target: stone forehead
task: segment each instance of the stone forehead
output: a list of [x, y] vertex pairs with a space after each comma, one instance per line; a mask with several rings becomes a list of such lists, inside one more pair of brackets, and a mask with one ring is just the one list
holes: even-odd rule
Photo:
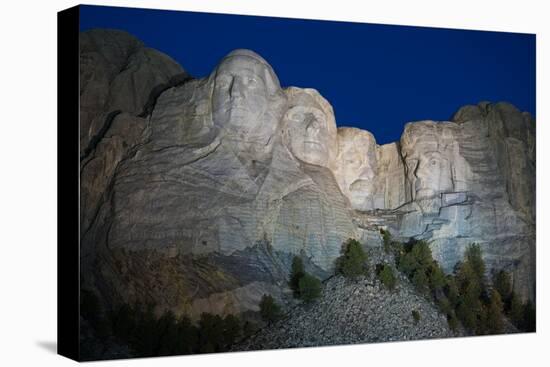
[[237, 49], [232, 51], [228, 54], [222, 59], [222, 64], [226, 59], [237, 58], [242, 58], [245, 60], [249, 58], [261, 63], [265, 65], [270, 67], [266, 60], [256, 53], [254, 51], [246, 49]]
[[314, 106], [320, 108], [321, 108], [320, 104], [309, 94], [302, 90], [293, 90], [291, 91], [293, 92], [289, 93], [290, 101], [289, 99], [290, 107], [301, 106]]
[[430, 136], [434, 136], [438, 138], [445, 138], [453, 134], [459, 127], [458, 125], [452, 122], [442, 121], [435, 121], [425, 120], [427, 121], [410, 122], [406, 124], [403, 135], [407, 137], [420, 138]]
[[[268, 88], [273, 89], [280, 89], [280, 83], [277, 76], [272, 68], [265, 59], [253, 51], [245, 49], [238, 49], [231, 52], [222, 59], [214, 71], [211, 75], [215, 76], [219, 70], [228, 67], [241, 67], [244, 69], [252, 65], [252, 70], [258, 75], [260, 75], [259, 71], [262, 70], [266, 73], [261, 75], [268, 84]], [[260, 67], [261, 69], [257, 71], [256, 67]]]
[[265, 71], [267, 68], [266, 64], [264, 64], [255, 59], [246, 56], [238, 57], [234, 57], [224, 58], [219, 64], [216, 69], [219, 73], [220, 70], [232, 69], [241, 70], [249, 70], [257, 74], [263, 74], [262, 71]]
[[458, 142], [458, 137], [459, 125], [447, 122], [423, 121], [420, 122], [408, 123], [405, 128], [401, 138], [402, 149], [405, 151], [419, 151], [427, 147], [437, 146], [438, 149], [443, 150], [454, 143]]
[[308, 88], [304, 88], [290, 87], [285, 90], [287, 95], [289, 103], [289, 108], [301, 106], [312, 107], [316, 108], [320, 110], [324, 113], [331, 119], [333, 119], [334, 113], [332, 107], [328, 101], [321, 96], [319, 92], [314, 89]]
[[362, 144], [375, 145], [376, 141], [374, 135], [368, 131], [352, 127], [339, 127], [338, 130], [338, 137], [339, 141], [344, 146], [349, 145]]

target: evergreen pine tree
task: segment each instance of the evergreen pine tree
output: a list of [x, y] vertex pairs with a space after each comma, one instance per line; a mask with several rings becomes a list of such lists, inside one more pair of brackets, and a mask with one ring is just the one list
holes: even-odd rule
[[289, 285], [295, 297], [299, 297], [299, 282], [301, 278], [305, 275], [304, 265], [302, 259], [298, 256], [294, 256], [291, 267], [291, 272], [289, 281]]
[[280, 308], [275, 301], [271, 295], [264, 294], [260, 302], [260, 314], [263, 320], [270, 323], [277, 321], [281, 316], [281, 312]]
[[320, 297], [322, 289], [320, 280], [315, 277], [311, 275], [306, 273], [299, 281], [300, 297], [307, 303], [308, 303], [319, 297]]
[[488, 307], [487, 318], [487, 328], [489, 333], [494, 334], [502, 333], [503, 329], [503, 303], [499, 292], [494, 288], [491, 293], [490, 303]]
[[495, 275], [493, 281], [493, 287], [498, 291], [502, 298], [502, 300], [505, 305], [509, 303], [511, 296], [512, 290], [512, 286], [510, 277], [509, 273], [503, 270], [499, 270]]
[[342, 256], [338, 260], [338, 269], [345, 277], [353, 278], [366, 273], [366, 266], [367, 256], [363, 250], [361, 244], [357, 241], [353, 239], [349, 239], [343, 246], [343, 252]]
[[512, 292], [510, 302], [509, 317], [512, 322], [518, 329], [522, 329], [523, 323], [524, 312], [522, 303], [520, 299], [515, 292]]

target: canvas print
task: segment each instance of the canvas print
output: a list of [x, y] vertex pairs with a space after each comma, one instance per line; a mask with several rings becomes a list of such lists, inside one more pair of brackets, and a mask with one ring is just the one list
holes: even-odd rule
[[80, 359], [89, 360], [274, 349], [535, 332], [535, 164], [535, 35], [341, 22], [91, 6], [79, 7], [80, 300]]

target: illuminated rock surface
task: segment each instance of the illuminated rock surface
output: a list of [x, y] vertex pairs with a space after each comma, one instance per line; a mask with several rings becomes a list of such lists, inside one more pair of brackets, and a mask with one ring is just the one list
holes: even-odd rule
[[342, 243], [353, 236], [369, 247], [381, 246], [379, 228], [389, 228], [395, 238], [417, 237], [430, 240], [433, 254], [449, 272], [468, 244], [475, 242], [481, 244], [489, 268], [504, 268], [513, 272], [514, 287], [525, 297], [534, 297], [535, 231], [535, 122], [531, 116], [506, 103], [470, 105], [459, 110], [451, 122], [424, 121], [406, 124], [400, 142], [379, 146], [370, 132], [352, 128], [338, 128], [331, 105], [315, 89], [282, 88], [273, 69], [262, 57], [249, 50], [235, 50], [224, 58], [209, 77], [193, 80], [167, 56], [146, 48], [139, 41], [121, 32], [96, 30], [82, 33], [81, 70], [82, 85], [81, 154], [81, 236], [83, 285], [96, 290], [103, 298], [116, 302], [150, 302], [157, 305], [159, 311], [167, 309], [197, 317], [202, 312], [229, 314], [257, 310], [262, 293], [268, 293], [284, 304], [292, 304], [287, 282], [292, 256], [302, 255], [308, 271], [324, 279], [331, 274]]

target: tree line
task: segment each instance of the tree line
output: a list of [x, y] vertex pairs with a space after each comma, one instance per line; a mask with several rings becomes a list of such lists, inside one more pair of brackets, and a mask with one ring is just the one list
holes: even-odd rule
[[452, 330], [456, 330], [460, 324], [471, 334], [479, 335], [503, 333], [504, 329], [504, 317], [508, 318], [518, 330], [527, 332], [534, 331], [536, 321], [534, 305], [529, 300], [522, 302], [520, 298], [513, 290], [510, 274], [502, 269], [495, 273], [488, 281], [485, 276], [486, 268], [480, 246], [476, 244], [472, 244], [467, 247], [462, 261], [457, 263], [452, 274], [445, 274], [438, 262], [434, 260], [428, 243], [423, 240], [411, 240], [405, 243], [392, 240], [389, 231], [381, 230], [385, 252], [393, 253], [397, 269], [407, 276], [418, 292], [433, 300], [442, 312], [446, 314], [449, 325]]
[[[457, 263], [452, 274], [446, 274], [433, 256], [428, 243], [422, 240], [411, 240], [405, 243], [393, 240], [389, 231], [381, 230], [384, 251], [393, 254], [394, 264], [377, 264], [373, 270], [382, 284], [390, 291], [395, 290], [398, 280], [394, 268], [406, 276], [418, 292], [434, 302], [446, 316], [451, 330], [457, 330], [461, 324], [469, 333], [477, 335], [503, 333], [505, 324], [504, 317], [508, 318], [519, 331], [535, 331], [536, 317], [535, 308], [531, 301], [522, 302], [520, 297], [513, 290], [510, 274], [503, 270], [494, 273], [489, 282], [485, 277], [486, 269], [479, 244], [472, 244], [467, 247], [462, 261]], [[237, 341], [252, 334], [258, 329], [258, 325], [230, 314], [225, 316], [202, 313], [197, 323], [186, 316], [176, 317], [172, 312], [166, 311], [160, 317], [156, 317], [151, 306], [122, 304], [110, 313], [103, 310], [97, 296], [91, 291], [83, 289], [81, 295], [81, 316], [88, 321], [100, 341], [112, 337], [129, 345], [137, 357], [220, 352], [226, 351]], [[322, 296], [322, 282], [316, 277], [306, 271], [301, 256], [294, 256], [287, 284], [296, 298], [307, 304]], [[358, 240], [349, 239], [342, 245], [341, 256], [336, 259], [335, 273], [351, 279], [369, 274], [368, 257]], [[264, 294], [259, 302], [260, 316], [269, 325], [283, 317], [282, 308], [270, 294]], [[414, 309], [411, 314], [416, 323], [422, 316]]]
[[199, 320], [195, 323], [187, 316], [176, 317], [172, 311], [165, 311], [160, 317], [155, 316], [153, 305], [136, 305], [122, 304], [112, 311], [108, 312], [103, 310], [97, 296], [91, 291], [83, 290], [81, 297], [81, 316], [88, 321], [98, 339], [104, 342], [111, 338], [128, 345], [131, 349], [134, 357], [145, 357], [203, 353], [223, 352], [229, 350], [229, 347], [237, 341], [255, 332], [259, 326], [249, 321], [244, 321], [235, 315], [229, 314], [224, 317], [208, 313], [202, 313]]

